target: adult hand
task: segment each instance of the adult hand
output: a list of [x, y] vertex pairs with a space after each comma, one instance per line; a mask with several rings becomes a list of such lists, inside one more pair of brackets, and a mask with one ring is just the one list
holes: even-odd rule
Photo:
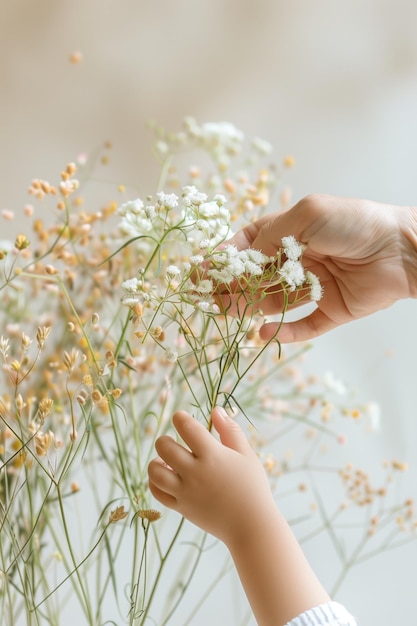
[[[340, 325], [388, 307], [398, 300], [410, 297], [417, 298], [417, 209], [377, 203], [366, 200], [341, 198], [327, 195], [315, 194], [304, 198], [289, 210], [266, 216], [242, 229], [229, 242], [241, 250], [250, 247], [260, 250], [268, 255], [274, 255], [281, 244], [281, 237], [291, 235], [307, 246], [303, 256], [303, 266], [318, 276], [323, 287], [323, 296], [312, 313], [298, 321], [283, 324], [279, 331], [278, 338], [282, 343], [311, 339]], [[281, 294], [272, 294], [262, 301], [262, 309], [265, 315], [281, 312], [283, 303]], [[276, 333], [277, 323], [271, 322], [264, 325], [260, 332], [262, 339], [268, 339]]]

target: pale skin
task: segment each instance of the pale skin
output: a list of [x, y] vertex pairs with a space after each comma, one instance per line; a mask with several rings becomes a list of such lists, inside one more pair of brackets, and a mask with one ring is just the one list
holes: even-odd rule
[[[390, 306], [398, 300], [417, 297], [417, 208], [384, 204], [362, 199], [343, 198], [315, 193], [304, 198], [289, 210], [265, 216], [238, 232], [228, 243], [233, 244], [239, 249], [251, 247], [262, 251], [268, 255], [273, 255], [281, 245], [282, 237], [292, 235], [307, 246], [303, 256], [303, 265], [319, 277], [324, 291], [317, 308], [313, 313], [295, 322], [284, 323], [279, 330], [278, 338], [282, 343], [309, 340], [333, 329], [342, 324], [353, 321]], [[283, 302], [278, 293], [262, 301], [262, 310], [265, 315], [281, 312]], [[260, 334], [263, 339], [268, 339], [276, 333], [277, 323], [271, 322], [261, 327]]]
[[[281, 626], [303, 612], [328, 601], [329, 597], [311, 569], [290, 529], [274, 502], [263, 467], [237, 424], [217, 408], [212, 413], [212, 424], [219, 435], [220, 441], [213, 437], [204, 426], [182, 411], [176, 412], [172, 420], [183, 444], [167, 436], [158, 439], [156, 446], [159, 457], [151, 462], [149, 468], [149, 485], [154, 497], [225, 543], [231, 554], [259, 626]], [[366, 200], [348, 199], [316, 194], [303, 199], [287, 211], [266, 216], [237, 233], [230, 242], [240, 249], [251, 247], [273, 256], [281, 245], [282, 237], [292, 235], [306, 246], [302, 264], [318, 276], [324, 289], [324, 294], [315, 311], [300, 320], [282, 324], [277, 337], [282, 343], [312, 339], [342, 324], [359, 319], [391, 305], [401, 299], [417, 297], [417, 208], [382, 204]], [[261, 302], [265, 316], [282, 312], [283, 303], [279, 295], [272, 294]], [[261, 338], [268, 339], [277, 332], [277, 322], [266, 322], [260, 331]], [[231, 297], [223, 295], [227, 304]]]
[[212, 423], [219, 436], [219, 441], [201, 424], [184, 411], [177, 411], [173, 417], [173, 423], [183, 443], [179, 443], [169, 436], [162, 436], [155, 442], [159, 457], [151, 461], [148, 469], [150, 490], [157, 500], [176, 511], [201, 528], [223, 541], [230, 552], [257, 622], [261, 626], [282, 626], [302, 612], [328, 601], [329, 597], [312, 570], [290, 528], [275, 504], [263, 466], [248, 442], [241, 428], [219, 407], [212, 412]]

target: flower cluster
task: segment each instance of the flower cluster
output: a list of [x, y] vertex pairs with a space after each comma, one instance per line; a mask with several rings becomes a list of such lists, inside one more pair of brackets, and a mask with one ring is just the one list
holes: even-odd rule
[[[282, 352], [278, 333], [265, 344], [257, 332], [265, 320], [264, 299], [275, 295], [282, 304], [281, 320], [292, 303], [321, 300], [320, 280], [303, 266], [304, 245], [289, 235], [273, 256], [256, 249], [239, 250], [230, 240], [236, 230], [264, 214], [273, 203], [286, 207], [289, 197], [280, 176], [294, 161], [286, 156], [281, 166], [264, 162], [272, 157], [270, 144], [257, 138], [245, 150], [243, 134], [230, 123], [199, 124], [189, 117], [178, 134], [154, 126], [154, 152], [162, 165], [158, 188], [143, 201], [135, 188], [128, 196], [122, 184], [116, 188], [121, 197], [97, 208], [88, 208], [83, 195], [92, 166], [84, 154], [63, 168], [56, 183], [34, 178], [28, 190], [34, 205], [26, 205], [14, 240], [0, 242], [1, 297], [0, 478], [0, 613], [13, 626], [21, 622], [57, 625], [65, 622], [65, 598], [72, 620], [75, 606], [84, 623], [178, 623], [178, 610], [206, 555], [204, 532], [192, 536], [184, 521], [155, 509], [147, 484], [147, 468], [157, 437], [169, 431], [173, 410], [184, 408], [210, 428], [210, 412], [216, 404], [260, 428], [249, 432], [274, 486], [297, 495], [294, 518], [302, 517], [311, 527], [302, 529], [306, 540], [334, 527], [333, 539], [339, 548], [345, 536], [334, 522], [355, 507], [370, 513], [364, 521], [351, 523], [373, 541], [383, 526], [395, 529], [386, 545], [391, 548], [399, 534], [412, 538], [416, 526], [413, 506], [407, 497], [396, 507], [372, 486], [369, 478], [342, 460], [351, 423], [376, 421], [378, 411], [374, 404], [355, 404], [336, 376], [305, 377], [301, 367], [308, 345]], [[331, 519], [322, 504], [327, 489], [312, 478], [322, 465], [337, 480], [345, 506]], [[207, 172], [193, 162], [183, 174], [176, 158], [197, 148], [212, 160]], [[406, 467], [397, 461], [388, 468], [398, 477]], [[41, 206], [56, 212], [53, 222], [47, 222]], [[355, 563], [354, 558], [342, 562], [344, 576]], [[328, 451], [336, 449], [336, 461], [330, 463]], [[201, 605], [208, 599], [203, 579]], [[304, 506], [309, 493], [314, 493], [314, 501]], [[369, 518], [378, 520], [370, 534]], [[291, 447], [299, 456], [287, 456]]]

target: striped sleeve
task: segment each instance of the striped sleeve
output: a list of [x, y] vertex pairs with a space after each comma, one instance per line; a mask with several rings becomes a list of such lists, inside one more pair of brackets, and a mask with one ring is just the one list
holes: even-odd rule
[[285, 626], [358, 626], [356, 621], [353, 617], [343, 606], [336, 602], [329, 602], [309, 610], [303, 613], [286, 624]]

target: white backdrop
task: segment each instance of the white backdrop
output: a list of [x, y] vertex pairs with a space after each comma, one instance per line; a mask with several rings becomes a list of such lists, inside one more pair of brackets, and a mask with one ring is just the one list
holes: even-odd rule
[[[20, 210], [27, 201], [26, 189], [33, 176], [55, 181], [59, 169], [83, 150], [89, 152], [108, 138], [117, 154], [107, 170], [120, 183], [134, 182], [145, 194], [154, 188], [155, 170], [148, 156], [149, 136], [144, 124], [151, 116], [167, 128], [178, 129], [185, 114], [202, 121], [231, 121], [249, 136], [258, 135], [270, 140], [278, 154], [294, 154], [297, 166], [288, 174], [294, 201], [311, 191], [363, 197], [400, 204], [411, 204], [417, 201], [417, 4], [404, 0], [292, 0], [286, 3], [279, 0], [116, 0], [0, 0], [0, 209]], [[369, 455], [396, 457], [409, 461], [412, 476], [416, 476], [417, 431], [415, 401], [415, 357], [417, 345], [414, 302], [408, 301], [316, 340], [311, 357], [313, 371], [333, 370], [364, 397], [382, 405], [382, 430]], [[358, 569], [341, 590], [340, 599], [361, 618], [362, 625], [381, 626], [414, 622], [417, 548], [413, 546], [382, 557]], [[82, 53], [82, 62], [74, 66], [67, 60], [76, 49]], [[10, 223], [0, 220], [0, 239], [7, 235]], [[417, 481], [410, 478], [414, 492]]]

